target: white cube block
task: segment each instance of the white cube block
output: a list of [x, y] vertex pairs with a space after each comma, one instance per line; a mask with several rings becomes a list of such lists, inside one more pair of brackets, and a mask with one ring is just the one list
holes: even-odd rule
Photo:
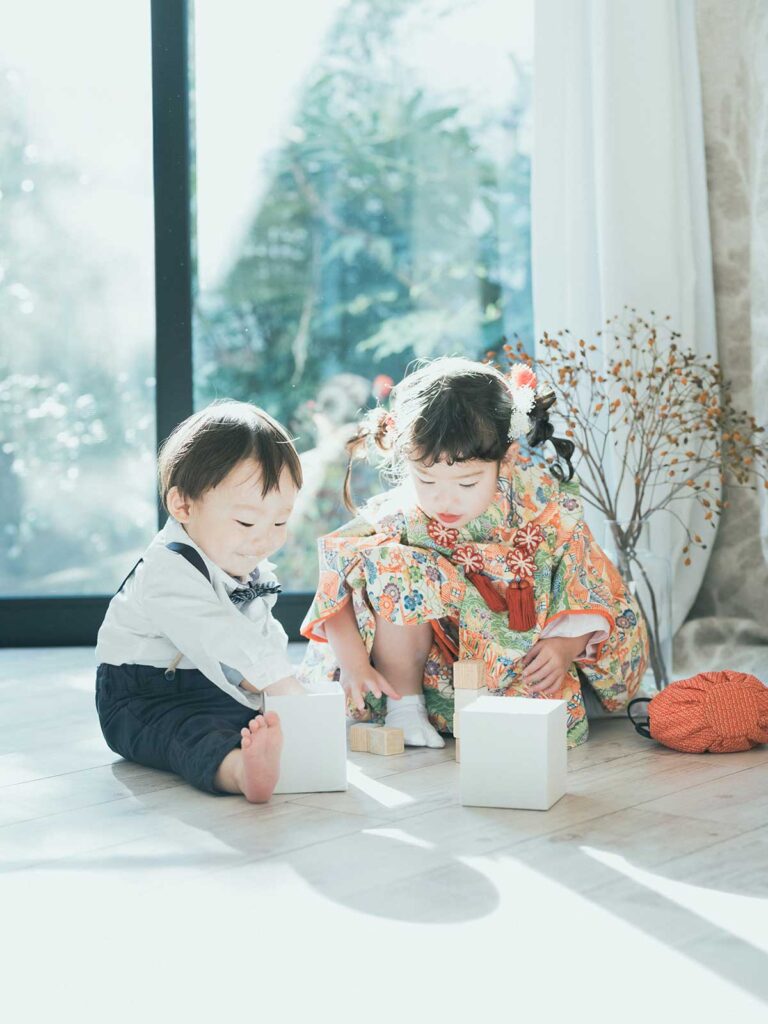
[[459, 736], [460, 712], [470, 705], [481, 696], [488, 695], [488, 688], [484, 686], [478, 690], [470, 689], [459, 689], [454, 691], [454, 705], [453, 734], [455, 738]]
[[275, 794], [338, 791], [347, 790], [347, 761], [345, 696], [340, 684], [328, 681], [307, 687], [307, 696], [265, 696], [265, 711], [275, 711], [280, 718], [284, 739], [278, 784], [274, 790]]
[[547, 810], [566, 792], [567, 752], [567, 706], [565, 701], [518, 697], [482, 696], [460, 712], [461, 740], [460, 790], [462, 805]]

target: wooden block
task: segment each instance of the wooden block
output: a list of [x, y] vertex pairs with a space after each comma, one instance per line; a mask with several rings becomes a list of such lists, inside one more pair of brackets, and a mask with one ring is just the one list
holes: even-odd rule
[[455, 690], [477, 690], [485, 687], [485, 666], [481, 660], [462, 660], [453, 664], [453, 685]]
[[370, 730], [368, 734], [368, 751], [373, 754], [388, 756], [404, 752], [404, 736], [403, 729], [383, 727], [378, 727]]
[[348, 728], [349, 747], [350, 751], [365, 752], [386, 756], [404, 752], [404, 737], [403, 730], [364, 723], [358, 723]]
[[456, 763], [460, 763], [460, 740], [456, 737], [455, 744], [455, 759]]
[[265, 711], [274, 710], [279, 716], [284, 739], [280, 765], [280, 773], [274, 794], [340, 791], [347, 789], [345, 696], [338, 683], [324, 682], [307, 687], [307, 695], [265, 696]]
[[566, 793], [567, 752], [567, 706], [566, 701], [521, 697], [482, 696], [461, 711], [461, 760], [460, 783], [461, 801], [464, 805], [547, 810]]
[[350, 726], [347, 733], [348, 737], [350, 751], [359, 752], [368, 752], [369, 748], [369, 732], [376, 727], [372, 725], [364, 723], [359, 723]]

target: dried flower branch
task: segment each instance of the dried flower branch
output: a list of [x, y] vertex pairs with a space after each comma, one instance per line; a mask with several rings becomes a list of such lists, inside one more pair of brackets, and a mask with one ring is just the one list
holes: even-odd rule
[[[672, 506], [680, 502], [698, 501], [711, 528], [728, 504], [718, 494], [721, 484], [755, 487], [755, 479], [768, 488], [768, 455], [758, 436], [765, 431], [749, 413], [734, 406], [731, 383], [726, 380], [718, 363], [679, 346], [680, 336], [665, 319], [660, 323], [640, 316], [635, 309], [626, 309], [624, 314], [609, 319], [601, 335], [614, 343], [613, 356], [607, 360], [596, 344], [572, 339], [569, 330], [541, 339], [547, 355], [535, 362], [518, 342], [486, 355], [505, 373], [512, 362], [524, 362], [534, 367], [540, 386], [554, 390], [565, 425], [563, 433], [575, 443], [581, 489], [585, 501], [614, 523], [621, 517], [624, 526], [615, 528], [617, 548], [627, 561], [619, 568], [629, 572], [643, 527], [654, 514], [664, 511], [673, 516], [685, 530], [684, 565], [691, 565], [690, 548], [707, 546], [702, 537], [688, 527]], [[649, 623], [652, 662], [658, 686], [667, 682], [658, 647], [658, 613], [649, 583], [652, 606]], [[605, 469], [609, 444], [618, 452], [620, 469], [617, 479], [610, 479]], [[628, 488], [632, 510], [629, 516], [619, 514], [619, 499]]]

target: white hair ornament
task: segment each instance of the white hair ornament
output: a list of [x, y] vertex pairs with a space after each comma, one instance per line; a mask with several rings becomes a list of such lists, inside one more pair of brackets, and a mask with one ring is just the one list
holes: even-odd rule
[[536, 400], [537, 379], [535, 373], [525, 363], [516, 363], [511, 366], [507, 376], [508, 385], [512, 401], [512, 410], [509, 427], [508, 438], [510, 442], [526, 436], [532, 428], [530, 413]]

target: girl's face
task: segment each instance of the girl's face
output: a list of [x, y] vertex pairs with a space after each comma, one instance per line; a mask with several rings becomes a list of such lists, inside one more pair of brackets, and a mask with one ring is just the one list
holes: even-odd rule
[[286, 539], [288, 521], [298, 492], [287, 468], [283, 468], [278, 487], [262, 496], [260, 468], [256, 460], [248, 459], [236, 465], [222, 481], [195, 500], [188, 500], [173, 487], [169, 492], [167, 502], [170, 514], [184, 525], [186, 532], [214, 563], [235, 578], [246, 579], [260, 562], [282, 547]]
[[485, 511], [496, 495], [500, 463], [476, 460], [450, 464], [442, 460], [428, 466], [418, 461], [408, 460], [408, 471], [416, 492], [419, 506], [430, 518], [435, 519], [447, 526], [459, 529]]

